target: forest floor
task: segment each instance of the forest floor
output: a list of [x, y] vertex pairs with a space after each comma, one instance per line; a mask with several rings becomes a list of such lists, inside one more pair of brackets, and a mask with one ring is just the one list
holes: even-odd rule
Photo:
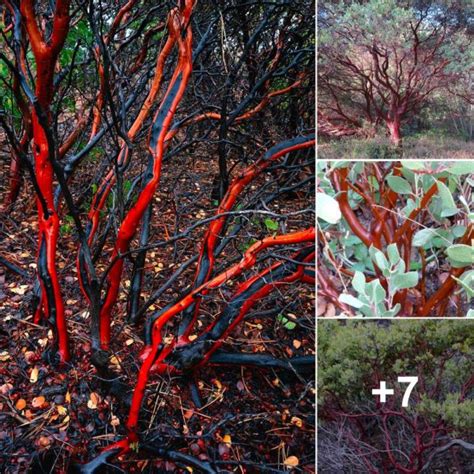
[[[387, 137], [378, 136], [374, 138], [342, 138], [337, 140], [325, 141], [320, 142], [318, 148], [318, 157], [322, 159], [332, 160], [369, 159], [400, 159], [399, 151], [391, 145]], [[402, 157], [406, 159], [472, 159], [474, 143], [454, 137], [438, 136], [430, 134], [422, 135], [410, 136], [403, 139], [403, 151]]]
[[[31, 302], [35, 267], [37, 223], [32, 190], [24, 188], [12, 213], [2, 217], [0, 228], [1, 254], [29, 273], [29, 277], [21, 277], [0, 266], [0, 461], [2, 473], [39, 472], [74, 472], [73, 464], [90, 461], [101, 449], [124, 436], [129, 405], [139, 366], [138, 355], [143, 347], [142, 328], [131, 327], [125, 321], [127, 285], [131, 282], [126, 279], [112, 325], [113, 341], [109, 367], [127, 388], [120, 396], [109, 395], [90, 360], [89, 314], [84, 299], [79, 290], [75, 262], [77, 243], [72, 225], [63, 219], [57, 260], [65, 305], [73, 355], [71, 364], [65, 367], [54, 366], [43, 360], [44, 348], [49, 346], [52, 334], [48, 327], [32, 323]], [[220, 472], [273, 472], [287, 469], [296, 472], [314, 472], [314, 370], [303, 375], [269, 368], [207, 366], [186, 377], [152, 376], [141, 412], [140, 432], [143, 443], [180, 452], [211, 463]], [[296, 285], [278, 292], [267, 302], [258, 303], [250, 315], [232, 334], [223, 347], [229, 351], [268, 354], [281, 358], [314, 354], [313, 313], [314, 289], [306, 285]], [[156, 199], [150, 241], [160, 240], [187, 228], [195, 219], [212, 215], [215, 210], [210, 191], [214, 169], [201, 159], [179, 163], [174, 166], [164, 165], [165, 170]], [[205, 227], [201, 227], [185, 241], [148, 253], [143, 297], [165, 283], [174, 270], [196, 252]], [[109, 472], [193, 472], [192, 468], [140, 451], [114, 461], [115, 467], [110, 467]], [[259, 238], [266, 232], [258, 215], [243, 240], [232, 243], [221, 258], [218, 270], [241, 255], [242, 245], [250, 238]], [[160, 309], [173, 300], [192, 280], [195, 267], [191, 265], [151, 309]], [[96, 172], [92, 159], [74, 189], [75, 197], [87, 192]], [[220, 300], [215, 296], [203, 304], [204, 324], [216, 314]], [[282, 211], [302, 207], [298, 197], [275, 204]], [[195, 408], [189, 387], [192, 381], [198, 388], [203, 408]], [[289, 218], [288, 231], [303, 227], [304, 223]], [[278, 315], [281, 311], [296, 324], [288, 326]], [[105, 259], [97, 267], [102, 271], [106, 265]], [[126, 263], [128, 273], [132, 263]]]

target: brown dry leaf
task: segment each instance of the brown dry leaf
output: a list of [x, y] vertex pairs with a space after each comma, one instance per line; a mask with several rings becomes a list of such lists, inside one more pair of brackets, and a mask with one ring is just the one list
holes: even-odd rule
[[43, 338], [41, 339], [42, 338], [38, 339], [38, 344], [42, 347], [44, 348], [47, 344], [48, 342], [48, 338]]
[[42, 448], [48, 448], [52, 443], [52, 438], [47, 436], [40, 436], [37, 442], [38, 446], [39, 446]]
[[45, 397], [41, 396], [37, 397], [35, 397], [32, 401], [32, 407], [37, 408], [39, 408], [43, 406], [46, 400], [45, 401]]
[[118, 357], [114, 355], [115, 356], [111, 356], [110, 361], [111, 364], [116, 366], [120, 366], [120, 362], [121, 362], [119, 358]]
[[20, 286], [12, 288], [10, 288], [10, 291], [16, 294], [20, 295], [24, 295], [26, 292], [28, 288], [28, 285], [20, 285]]
[[91, 392], [90, 397], [91, 401], [97, 405], [100, 403], [101, 399], [99, 395], [95, 392]]
[[31, 372], [30, 375], [30, 383], [36, 383], [38, 379], [39, 371], [37, 367], [34, 367]]
[[293, 346], [295, 349], [299, 349], [301, 346], [301, 341], [295, 339], [294, 341], [293, 339]]
[[25, 351], [24, 354], [25, 361], [28, 363], [31, 363], [33, 360], [35, 356], [35, 352], [31, 351]]
[[59, 415], [66, 415], [67, 413], [67, 408], [61, 405], [58, 405], [56, 408]]
[[97, 405], [92, 402], [93, 401], [89, 399], [87, 403], [87, 407], [92, 410], [93, 410], [97, 409]]
[[223, 443], [225, 443], [229, 446], [230, 446], [232, 442], [231, 437], [229, 434], [226, 434], [222, 439]]
[[299, 459], [295, 456], [290, 456], [284, 460], [284, 465], [291, 467], [295, 467], [299, 465]]
[[10, 360], [11, 357], [8, 351], [3, 351], [1, 352], [0, 353], [0, 361], [3, 362]]
[[291, 424], [296, 426], [300, 428], [303, 426], [303, 422], [301, 418], [294, 416], [291, 419]]
[[113, 415], [112, 415], [111, 419], [110, 424], [115, 427], [120, 425], [120, 420], [117, 416]]
[[65, 402], [69, 404], [70, 402], [71, 404], [71, 395], [69, 391], [68, 391], [65, 396]]
[[6, 395], [9, 391], [13, 389], [13, 385], [9, 383], [6, 383], [0, 386], [0, 392], [1, 394]]
[[99, 395], [96, 393], [91, 391], [90, 398], [87, 403], [88, 408], [93, 409], [97, 409], [97, 407], [101, 400]]
[[326, 312], [325, 312], [324, 316], [329, 317], [334, 317], [336, 314], [336, 308], [333, 303], [329, 303], [326, 308]]
[[68, 417], [67, 415], [63, 420], [61, 426], [59, 428], [60, 431], [65, 431], [68, 427], [70, 419], [69, 415]]
[[27, 403], [24, 399], [21, 398], [16, 402], [15, 407], [18, 410], [22, 410], [26, 407]]
[[324, 315], [326, 310], [327, 303], [323, 297], [318, 297], [316, 315], [319, 317]]

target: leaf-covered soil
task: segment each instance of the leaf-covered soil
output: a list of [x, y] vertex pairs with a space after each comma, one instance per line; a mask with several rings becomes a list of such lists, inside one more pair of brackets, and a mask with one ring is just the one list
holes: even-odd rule
[[[89, 461], [106, 446], [123, 437], [131, 395], [139, 366], [138, 356], [143, 346], [142, 324], [137, 328], [127, 325], [125, 316], [131, 261], [126, 262], [126, 277], [112, 326], [113, 336], [109, 366], [119, 381], [112, 395], [90, 362], [91, 349], [87, 306], [79, 290], [75, 262], [77, 243], [73, 226], [63, 214], [57, 261], [65, 304], [73, 357], [70, 366], [60, 368], [46, 360], [52, 336], [50, 328], [32, 323], [31, 304], [36, 251], [36, 217], [32, 190], [26, 185], [12, 213], [1, 221], [1, 255], [28, 273], [29, 277], [22, 277], [0, 266], [0, 311], [2, 322], [0, 337], [0, 447], [2, 472], [74, 472], [74, 464]], [[187, 376], [151, 376], [141, 414], [139, 451], [113, 461], [109, 472], [193, 472], [191, 465], [166, 459], [146, 450], [146, 445], [179, 452], [210, 463], [220, 472], [272, 472], [283, 470], [314, 473], [314, 369], [299, 374], [279, 369], [238, 366], [206, 366]], [[280, 289], [255, 306], [247, 318], [232, 334], [223, 347], [228, 352], [267, 354], [281, 359], [314, 354], [313, 287], [297, 284]], [[156, 195], [150, 243], [168, 239], [198, 220], [213, 215], [216, 205], [211, 196], [214, 166], [192, 154], [181, 161], [178, 157], [172, 166], [166, 165], [160, 188]], [[177, 269], [198, 251], [205, 226], [201, 226], [173, 245], [153, 249], [148, 253], [142, 303], [156, 288], [164, 284]], [[230, 244], [218, 261], [219, 272], [238, 259], [250, 241], [266, 236], [270, 231], [264, 222], [265, 216], [253, 215], [239, 237]], [[202, 305], [200, 327], [204, 327], [218, 312], [233, 290], [231, 284], [212, 294]], [[84, 201], [83, 209], [87, 209], [96, 170], [92, 159], [72, 186], [75, 197]], [[180, 292], [192, 282], [195, 266], [191, 264], [150, 309], [156, 310], [175, 300]], [[308, 207], [308, 193], [302, 192], [278, 199], [268, 206], [271, 211], [285, 213]], [[250, 194], [261, 191], [263, 186], [274, 187], [275, 175], [267, 173], [251, 187]], [[294, 215], [284, 221], [287, 231], [304, 227], [307, 216]], [[193, 390], [198, 393], [203, 407], [198, 409], [192, 398]], [[108, 262], [105, 256], [97, 267], [103, 272]], [[248, 278], [255, 273], [254, 269], [242, 277]], [[108, 241], [104, 255], [112, 248]], [[173, 322], [166, 330], [172, 333]]]

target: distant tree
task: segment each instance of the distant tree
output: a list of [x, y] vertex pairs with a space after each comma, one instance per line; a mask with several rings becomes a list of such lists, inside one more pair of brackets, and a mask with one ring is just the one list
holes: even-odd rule
[[372, 0], [363, 3], [324, 5], [319, 17], [319, 110], [336, 122], [345, 122], [357, 128], [363, 126], [365, 121], [373, 125], [384, 124], [394, 145], [402, 145], [401, 126], [404, 121], [419, 113], [435, 91], [444, 90], [463, 97], [467, 102], [472, 102], [472, 94], [467, 87], [473, 52], [468, 34], [469, 24], [467, 14], [461, 9], [450, 9], [432, 2], [422, 2], [414, 6], [406, 6], [395, 0]]

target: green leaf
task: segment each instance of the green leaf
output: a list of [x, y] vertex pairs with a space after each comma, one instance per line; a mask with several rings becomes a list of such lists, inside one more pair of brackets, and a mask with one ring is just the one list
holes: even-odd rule
[[400, 274], [405, 272], [406, 268], [406, 265], [404, 260], [402, 259], [400, 259], [398, 263], [396, 265], [394, 269], [394, 273], [396, 274]]
[[268, 230], [273, 231], [274, 231], [278, 230], [279, 226], [278, 222], [275, 221], [269, 218], [264, 219], [264, 223]]
[[422, 229], [418, 231], [414, 234], [412, 242], [413, 246], [418, 247], [423, 247], [431, 242], [431, 241], [436, 234], [436, 229], [432, 229], [428, 228], [429, 229]]
[[369, 253], [372, 259], [376, 264], [379, 268], [381, 270], [389, 269], [390, 266], [388, 261], [383, 252], [379, 250], [373, 246], [371, 246], [369, 250]]
[[340, 294], [338, 300], [342, 303], [344, 303], [356, 308], [360, 308], [365, 305], [364, 304], [363, 302], [353, 296], [349, 294], [343, 294]]
[[466, 230], [466, 227], [462, 225], [454, 225], [451, 230], [454, 237], [457, 238], [461, 237], [465, 234]]
[[72, 229], [70, 225], [68, 224], [64, 224], [60, 226], [60, 234], [63, 235], [68, 234], [70, 233]]
[[281, 314], [280, 313], [277, 317], [277, 321], [278, 321], [282, 324], [285, 329], [291, 330], [295, 329], [296, 325], [297, 324], [292, 321], [291, 321]]
[[367, 290], [366, 292], [372, 303], [377, 304], [377, 305], [384, 302], [386, 296], [386, 292], [378, 279], [371, 281], [367, 286]]
[[365, 287], [366, 281], [365, 277], [363, 273], [359, 271], [356, 271], [352, 280], [352, 285], [355, 290], [359, 293], [364, 294], [365, 292]]
[[342, 217], [340, 209], [339, 204], [337, 200], [327, 194], [318, 192], [316, 195], [316, 204], [317, 216], [323, 220], [331, 224], [337, 223]]
[[449, 259], [454, 266], [458, 267], [462, 267], [474, 264], [474, 247], [467, 245], [461, 244], [457, 244], [451, 246], [447, 248], [447, 254]]
[[411, 214], [412, 211], [416, 209], [418, 204], [413, 200], [409, 198], [407, 199], [407, 203], [406, 205], [402, 210], [403, 215], [407, 217]]
[[398, 302], [391, 310], [387, 310], [383, 315], [385, 317], [393, 317], [397, 315], [401, 308], [401, 306]]
[[457, 208], [445, 208], [447, 209], [443, 209], [440, 214], [441, 217], [447, 217], [455, 215], [459, 212], [459, 209]]
[[407, 169], [412, 171], [416, 171], [425, 170], [425, 165], [423, 161], [409, 160], [402, 160], [401, 163], [403, 167]]
[[465, 291], [468, 297], [469, 301], [474, 297], [474, 270], [464, 272], [459, 278], [452, 276], [461, 286]]
[[442, 182], [438, 180], [437, 184], [439, 195], [441, 199], [443, 205], [443, 209], [441, 213], [441, 217], [446, 217], [451, 216], [457, 214], [458, 210], [455, 202], [451, 192], [447, 186]]
[[405, 179], [401, 177], [392, 175], [387, 177], [387, 182], [390, 188], [394, 191], [399, 194], [412, 194], [412, 189], [409, 182]]
[[448, 168], [448, 173], [456, 175], [474, 174], [474, 162], [472, 161], [457, 161]]
[[391, 276], [389, 283], [392, 294], [402, 289], [406, 289], [414, 287], [418, 284], [418, 279], [419, 277], [418, 272], [410, 272], [402, 274]]
[[392, 266], [397, 264], [400, 260], [400, 256], [397, 245], [395, 244], [390, 244], [387, 248], [387, 254], [389, 258], [389, 260]]

